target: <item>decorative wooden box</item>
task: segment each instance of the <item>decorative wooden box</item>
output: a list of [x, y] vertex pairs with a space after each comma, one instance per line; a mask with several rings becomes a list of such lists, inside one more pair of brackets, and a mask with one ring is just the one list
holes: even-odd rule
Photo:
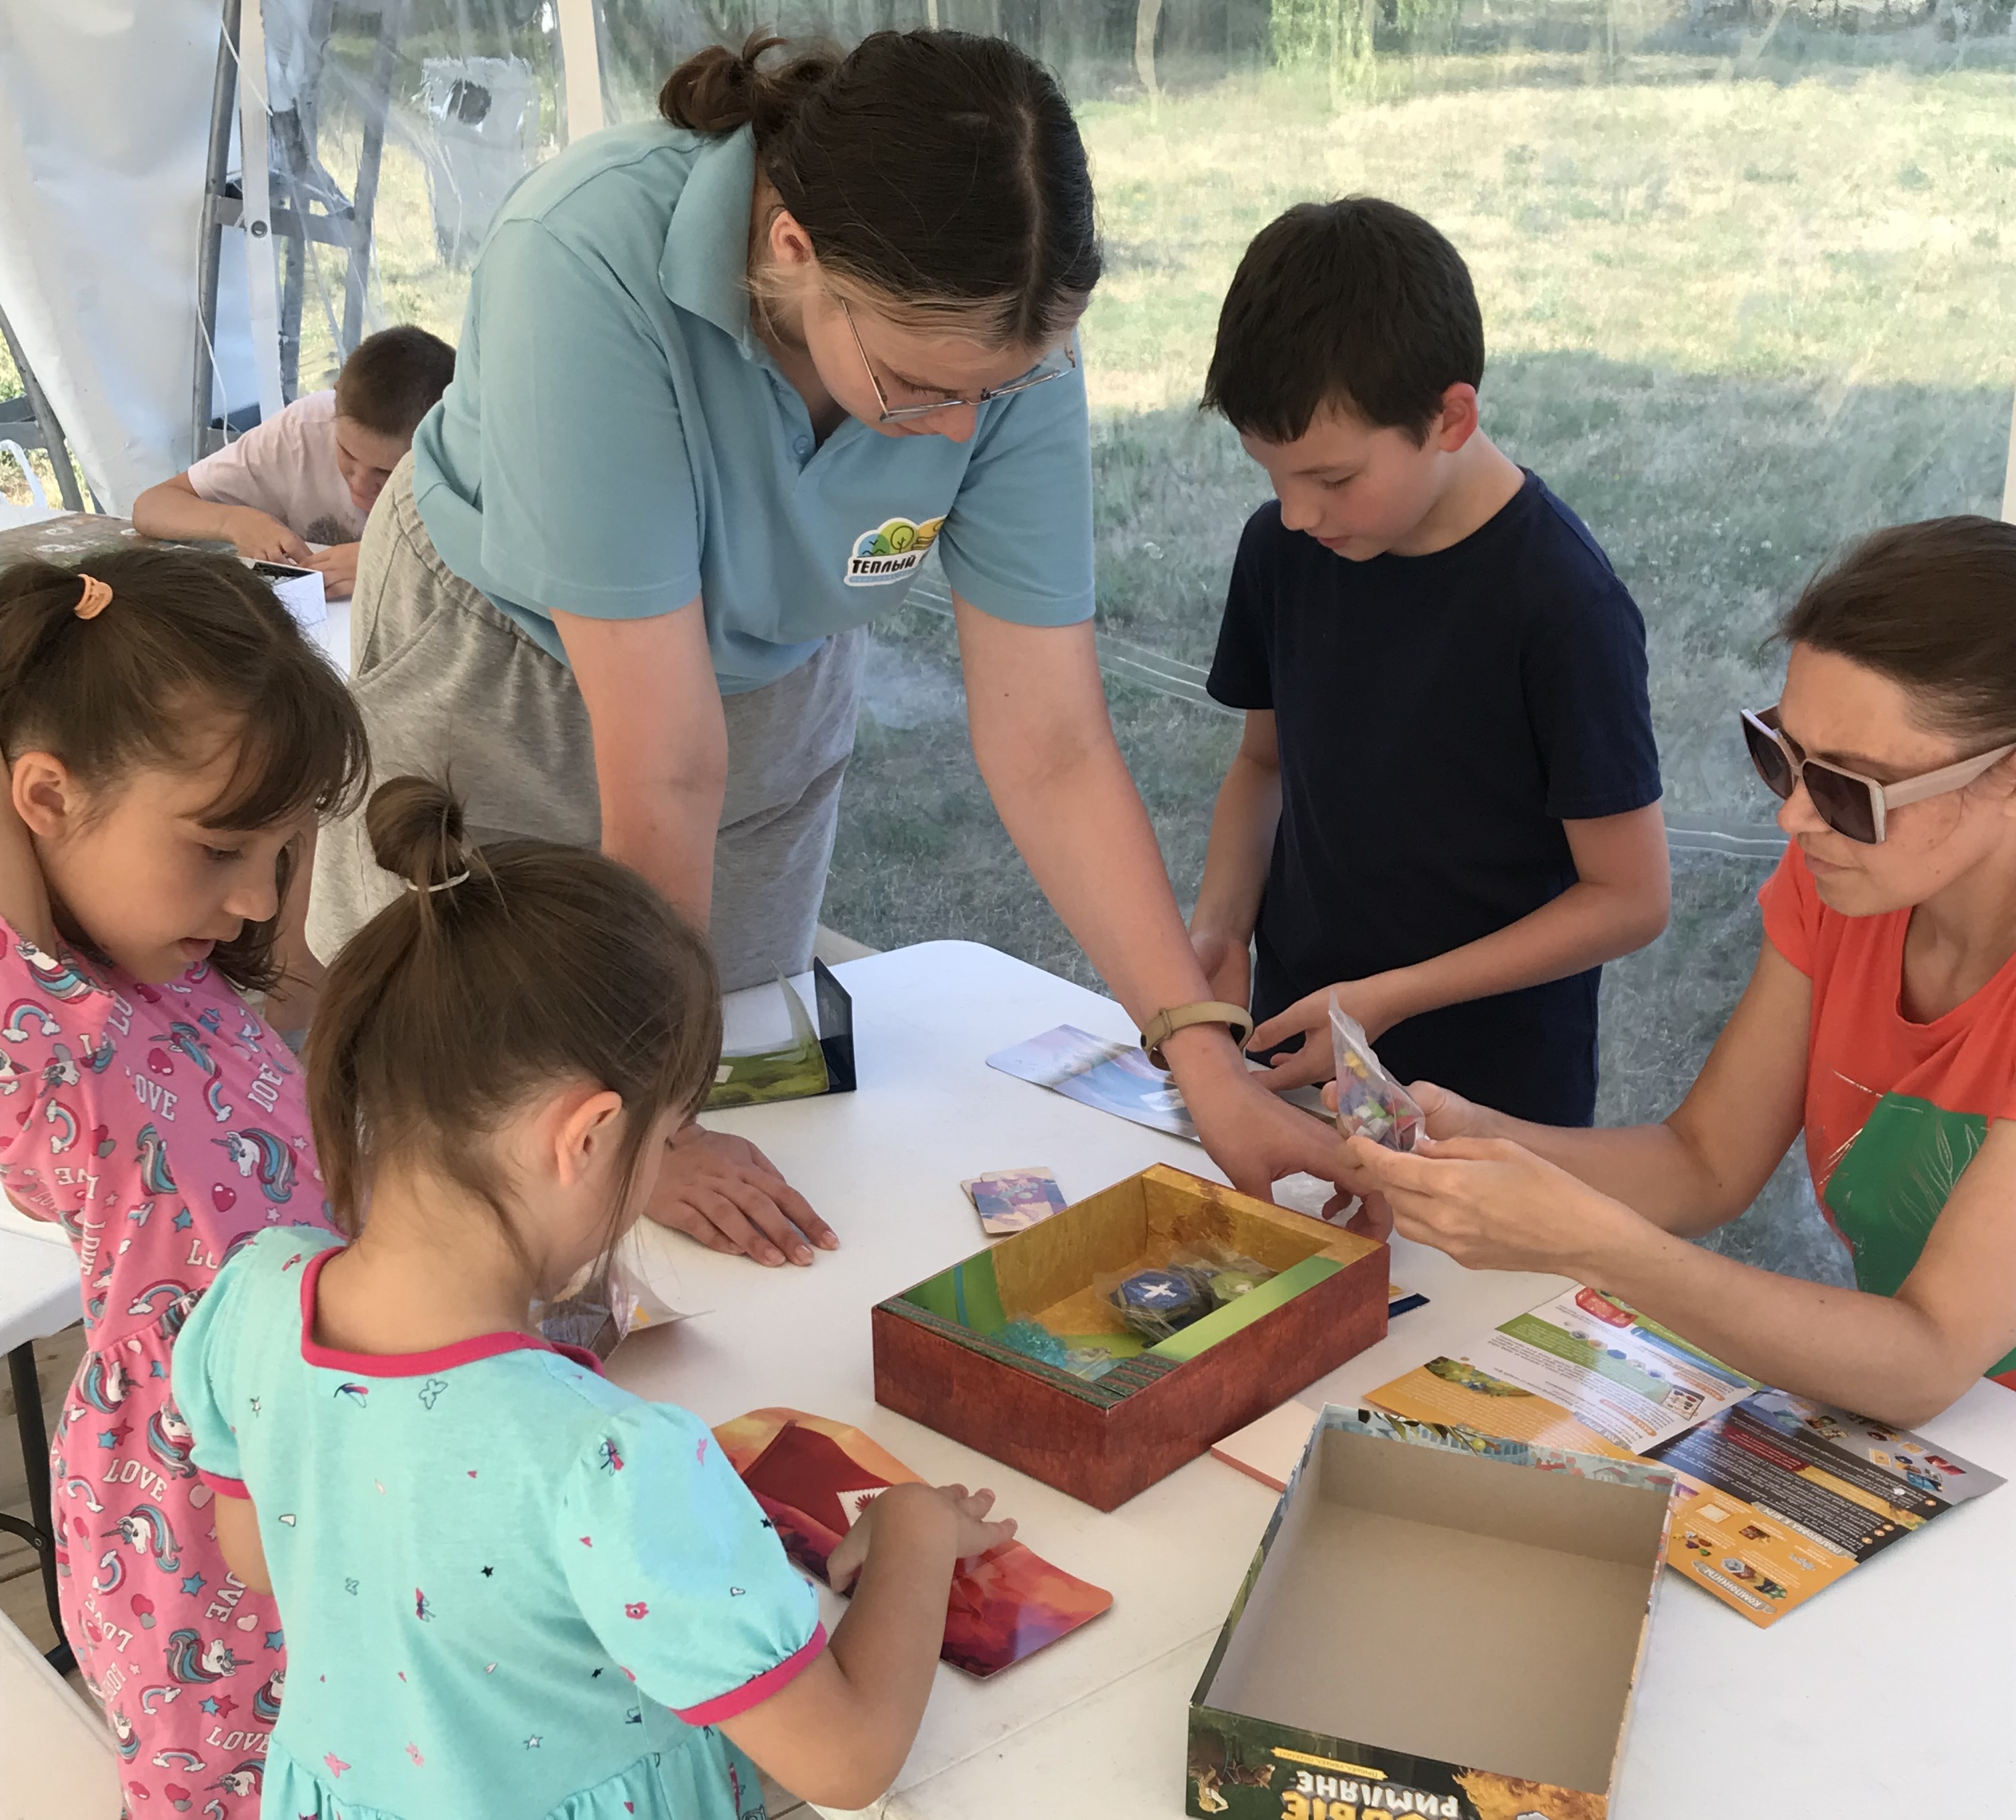
[[[1112, 1509], [1383, 1337], [1388, 1324], [1388, 1253], [1384, 1246], [1159, 1164], [1126, 1179], [875, 1307], [871, 1320], [877, 1401], [1105, 1511]], [[1029, 1318], [1074, 1339], [1126, 1331], [1095, 1280], [1168, 1261], [1202, 1243], [1246, 1256], [1278, 1273], [1251, 1292], [1090, 1380], [1002, 1345], [993, 1337], [1014, 1320]]]

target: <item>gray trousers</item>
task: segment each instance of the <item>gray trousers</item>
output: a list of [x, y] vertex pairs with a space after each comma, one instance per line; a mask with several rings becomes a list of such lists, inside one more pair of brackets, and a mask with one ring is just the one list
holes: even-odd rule
[[[352, 685], [369, 732], [376, 781], [411, 772], [448, 780], [464, 804], [470, 836], [477, 843], [517, 834], [593, 847], [600, 841], [599, 800], [589, 715], [571, 674], [441, 562], [414, 505], [410, 455], [395, 469], [363, 537], [351, 610]], [[728, 780], [716, 849], [710, 932], [727, 991], [807, 969], [835, 833], [841, 785], [853, 743], [866, 633], [857, 629], [828, 640], [809, 662], [769, 686], [724, 698], [729, 747]], [[401, 887], [372, 858], [361, 811], [323, 828], [318, 843], [307, 926], [310, 947], [325, 962]]]

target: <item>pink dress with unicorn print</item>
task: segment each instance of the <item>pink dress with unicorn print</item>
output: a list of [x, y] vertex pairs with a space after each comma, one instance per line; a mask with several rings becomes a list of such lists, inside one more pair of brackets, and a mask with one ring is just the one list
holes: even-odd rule
[[170, 1353], [175, 1336], [227, 1256], [272, 1225], [328, 1226], [297, 1061], [207, 962], [167, 985], [152, 987], [62, 948], [52, 958], [0, 921], [0, 1186], [22, 1212], [63, 1225], [82, 1270], [88, 1348], [54, 1431], [52, 1462], [64, 1626], [86, 1679], [104, 1706], [116, 1738], [128, 1815], [253, 1820], [258, 1812], [268, 1739], [282, 1693], [284, 1640], [274, 1602], [232, 1575], [215, 1542], [208, 1491], [189, 1465], [190, 1433], [170, 1397]]

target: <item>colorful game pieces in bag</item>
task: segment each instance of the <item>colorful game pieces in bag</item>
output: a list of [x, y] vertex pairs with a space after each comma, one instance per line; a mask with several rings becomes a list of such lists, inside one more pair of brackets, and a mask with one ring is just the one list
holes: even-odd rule
[[1419, 1105], [1378, 1060], [1362, 1026], [1342, 1009], [1334, 993], [1330, 998], [1330, 1013], [1334, 1059], [1337, 1129], [1347, 1138], [1362, 1134], [1387, 1148], [1409, 1152], [1415, 1147], [1424, 1126], [1424, 1116]]

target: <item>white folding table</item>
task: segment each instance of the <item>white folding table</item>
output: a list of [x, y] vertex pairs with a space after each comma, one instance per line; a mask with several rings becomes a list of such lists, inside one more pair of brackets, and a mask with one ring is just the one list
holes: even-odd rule
[[[1186, 1703], [1275, 1502], [1267, 1488], [1207, 1455], [1104, 1515], [874, 1404], [869, 1308], [985, 1243], [959, 1182], [987, 1169], [1046, 1164], [1075, 1199], [1157, 1160], [1215, 1176], [1202, 1152], [987, 1069], [986, 1055], [1064, 1022], [1108, 1036], [1132, 1034], [1113, 1002], [977, 944], [941, 941], [848, 963], [835, 970], [854, 996], [859, 1091], [707, 1118], [758, 1143], [841, 1232], [844, 1248], [805, 1269], [765, 1270], [653, 1228], [643, 1242], [653, 1279], [677, 1306], [708, 1310], [685, 1323], [634, 1335], [612, 1361], [617, 1379], [717, 1423], [755, 1407], [782, 1404], [858, 1425], [927, 1477], [992, 1485], [1036, 1552], [1115, 1593], [1114, 1609], [1083, 1629], [985, 1682], [942, 1667], [916, 1745], [882, 1810], [893, 1820], [1028, 1820], [1028, 1815], [1172, 1817], [1183, 1812]], [[1625, 1820], [1681, 1820], [1736, 1812], [1888, 1820], [1938, 1791], [1987, 1791], [2016, 1783], [2016, 1733], [2004, 1710], [2016, 1613], [2016, 1487], [1957, 1510], [1765, 1632], [1670, 1574], [1663, 1586], [1612, 1811]], [[1344, 1402], [1478, 1335], [1562, 1286], [1557, 1278], [1468, 1272], [1431, 1250], [1398, 1243], [1394, 1274], [1431, 1302], [1396, 1318], [1387, 1340], [1299, 1395]], [[2016, 1395], [1984, 1383], [1928, 1429], [1949, 1449], [2016, 1479]], [[1452, 1664], [1452, 1674], [1517, 1673], [1516, 1663]]]
[[63, 1636], [58, 1597], [47, 1437], [34, 1343], [82, 1318], [81, 1297], [75, 1257], [61, 1232], [29, 1221], [0, 1196], [0, 1352], [5, 1353], [16, 1408], [16, 1424], [27, 1484], [31, 1515], [27, 1522], [0, 1512], [0, 1528], [27, 1541], [38, 1553], [49, 1613], [58, 1640], [48, 1660], [60, 1674], [74, 1665], [74, 1656]]

